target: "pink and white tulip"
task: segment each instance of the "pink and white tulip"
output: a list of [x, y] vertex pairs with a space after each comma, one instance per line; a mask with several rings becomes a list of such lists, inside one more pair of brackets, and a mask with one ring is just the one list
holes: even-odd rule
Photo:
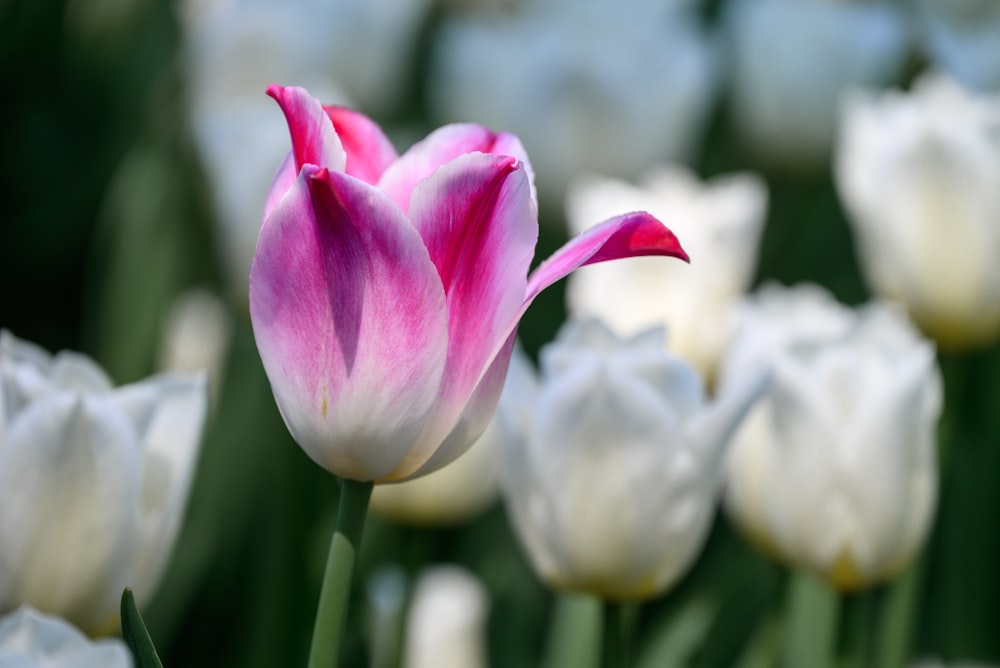
[[483, 432], [494, 412], [507, 370], [518, 321], [541, 290], [582, 265], [632, 256], [659, 255], [688, 258], [675, 237], [662, 223], [645, 212], [618, 216], [572, 240], [528, 276], [538, 233], [537, 206], [530, 163], [517, 137], [470, 124], [442, 126], [399, 157], [376, 123], [355, 111], [323, 105], [301, 88], [271, 86], [267, 92], [279, 103], [289, 125], [292, 149], [275, 178], [265, 204], [264, 220], [250, 276], [250, 311], [256, 342], [281, 414], [294, 438], [315, 462], [342, 478], [380, 483], [426, 475], [455, 459]]

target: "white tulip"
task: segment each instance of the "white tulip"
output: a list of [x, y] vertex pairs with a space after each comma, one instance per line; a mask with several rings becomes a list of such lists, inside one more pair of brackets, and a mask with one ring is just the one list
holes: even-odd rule
[[0, 613], [25, 604], [64, 617], [91, 635], [117, 628], [119, 601], [125, 586], [133, 588], [140, 605], [151, 598], [168, 560], [183, 515], [197, 455], [207, 404], [204, 377], [162, 375], [116, 389], [96, 363], [81, 355], [64, 351], [54, 356], [5, 332], [0, 333]]
[[744, 174], [721, 177], [703, 183], [683, 167], [662, 167], [648, 173], [637, 185], [611, 179], [593, 177], [581, 178], [570, 185], [567, 198], [567, 215], [572, 234], [577, 234], [618, 210], [645, 210], [667, 223], [682, 241], [691, 259], [690, 265], [665, 263], [655, 258], [635, 258], [626, 263], [608, 263], [580, 268], [567, 279], [567, 311], [575, 317], [600, 317], [621, 337], [666, 323], [670, 350], [695, 366], [706, 380], [711, 378], [730, 331], [734, 305], [748, 288], [752, 280], [767, 201], [766, 187], [756, 175]]
[[719, 79], [718, 45], [703, 34], [695, 18], [661, 3], [630, 3], [627, 10], [601, 0], [574, 2], [525, 2], [516, 12], [495, 12], [448, 18], [441, 27], [434, 55], [429, 98], [439, 120], [472, 120], [517, 134], [531, 156], [543, 198], [558, 204], [569, 179], [589, 171], [632, 179], [650, 165], [666, 160], [688, 160], [699, 143]]
[[767, 552], [792, 565], [815, 572], [842, 589], [857, 589], [889, 578], [907, 564], [925, 541], [935, 509], [937, 486], [935, 426], [941, 410], [942, 384], [933, 349], [895, 306], [880, 301], [853, 311], [814, 285], [790, 289], [769, 285], [748, 301], [733, 344], [720, 369], [720, 389], [764, 368], [771, 373], [769, 390], [737, 431], [727, 464], [726, 509], [751, 540]]
[[852, 224], [863, 270], [873, 291], [902, 303], [916, 322], [945, 348], [969, 348], [990, 343], [1000, 334], [1000, 189], [1000, 95], [973, 95], [945, 76], [929, 74], [917, 81], [911, 92], [855, 93], [845, 104], [844, 131], [838, 147], [836, 180]]
[[421, 573], [415, 586], [407, 623], [403, 661], [403, 668], [485, 668], [488, 664], [486, 656], [486, 622], [489, 609], [489, 596], [483, 584], [471, 573], [456, 565], [438, 565]]
[[131, 655], [124, 643], [117, 639], [90, 640], [77, 629], [59, 617], [45, 615], [27, 605], [0, 619], [0, 666], [7, 668], [131, 668], [133, 664]]
[[967, 87], [984, 91], [1000, 89], [1000, 4], [993, 0], [917, 0], [915, 6], [923, 44], [929, 58], [938, 68], [947, 72]]
[[503, 490], [510, 519], [539, 576], [554, 588], [595, 594], [610, 600], [642, 600], [661, 594], [686, 572], [700, 552], [716, 508], [724, 448], [737, 423], [762, 386], [757, 379], [708, 404], [698, 375], [690, 366], [663, 350], [663, 329], [646, 331], [628, 340], [620, 340], [598, 321], [569, 321], [556, 340], [541, 351], [541, 380], [534, 380], [528, 361], [516, 357], [507, 381], [533, 400], [521, 403], [519, 410], [508, 412], [501, 406], [502, 423], [506, 433]]
[[812, 170], [825, 166], [837, 129], [837, 102], [843, 91], [855, 85], [887, 84], [897, 79], [904, 65], [910, 39], [904, 13], [888, 2], [858, 3], [839, 0], [734, 0], [729, 7], [725, 22], [730, 33], [732, 82], [731, 107], [735, 122], [747, 144], [761, 159], [785, 167]]

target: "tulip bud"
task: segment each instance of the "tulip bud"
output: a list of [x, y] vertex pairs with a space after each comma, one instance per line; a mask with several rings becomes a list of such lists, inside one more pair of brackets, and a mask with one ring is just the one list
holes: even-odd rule
[[0, 517], [0, 613], [25, 604], [64, 617], [91, 635], [117, 628], [119, 603], [124, 587], [131, 587], [140, 601], [150, 600], [166, 565], [181, 522], [194, 469], [207, 404], [205, 377], [162, 375], [116, 389], [96, 363], [81, 355], [63, 352], [54, 356], [3, 331], [0, 335]]
[[1000, 139], [1000, 95], [975, 95], [944, 76], [929, 74], [917, 81], [911, 92], [857, 93], [848, 99], [844, 109], [844, 129], [837, 158], [837, 183], [852, 223], [862, 268], [874, 292], [902, 303], [914, 320], [943, 347], [958, 349], [987, 345], [1000, 335], [1000, 273], [996, 269], [1000, 251]]
[[721, 367], [720, 389], [764, 368], [771, 373], [769, 390], [737, 431], [727, 465], [726, 509], [753, 542], [784, 562], [816, 573], [843, 590], [855, 590], [891, 577], [908, 563], [925, 541], [933, 515], [938, 485], [934, 429], [941, 410], [942, 388], [932, 345], [920, 337], [902, 313], [887, 303], [874, 303], [854, 311], [836, 303], [828, 293], [812, 285], [787, 290], [773, 285], [764, 287], [746, 306], [734, 342]]
[[723, 452], [731, 432], [762, 387], [756, 380], [709, 404], [698, 375], [690, 366], [663, 350], [663, 329], [649, 330], [627, 340], [620, 340], [598, 321], [570, 322], [541, 354], [541, 378], [536, 380], [526, 360], [520, 359], [511, 367], [511, 380], [532, 400], [519, 403], [523, 410], [500, 413], [506, 434], [503, 490], [510, 519], [538, 575], [554, 588], [594, 594], [609, 600], [644, 600], [662, 593], [686, 572], [700, 552], [716, 508]]

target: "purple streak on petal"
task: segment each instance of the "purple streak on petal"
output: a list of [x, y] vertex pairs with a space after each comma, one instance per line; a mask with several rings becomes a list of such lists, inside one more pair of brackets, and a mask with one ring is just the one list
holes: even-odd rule
[[306, 165], [295, 183], [263, 225], [250, 277], [251, 320], [260, 354], [279, 407], [293, 437], [315, 461], [337, 475], [355, 480], [376, 480], [393, 473], [417, 438], [437, 395], [447, 355], [448, 340], [445, 295], [423, 242], [397, 206], [376, 189], [350, 176]]
[[295, 160], [296, 176], [305, 164], [310, 164], [333, 171], [343, 172], [346, 165], [346, 153], [331, 121], [324, 110], [322, 104], [308, 93], [305, 89], [297, 87], [282, 87], [271, 83], [267, 89], [267, 94], [277, 101], [285, 116], [291, 137], [292, 150]]
[[362, 113], [341, 106], [323, 106], [324, 110], [333, 123], [336, 132], [346, 153], [346, 173], [374, 185], [389, 166], [399, 158], [396, 150], [377, 124]]

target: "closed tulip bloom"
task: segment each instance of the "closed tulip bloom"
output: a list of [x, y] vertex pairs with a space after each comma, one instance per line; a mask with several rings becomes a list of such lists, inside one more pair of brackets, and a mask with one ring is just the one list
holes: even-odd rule
[[716, 508], [723, 455], [729, 436], [762, 385], [756, 380], [709, 404], [698, 375], [690, 366], [663, 350], [663, 328], [646, 331], [623, 341], [598, 321], [571, 321], [541, 353], [541, 376], [536, 379], [528, 362], [517, 357], [509, 381], [532, 399], [517, 410], [500, 412], [506, 436], [503, 490], [508, 514], [537, 574], [553, 588], [597, 595], [608, 600], [644, 600], [659, 595], [685, 574], [700, 552]]
[[728, 337], [735, 305], [749, 287], [756, 264], [756, 253], [766, 210], [767, 192], [762, 180], [750, 174], [733, 175], [702, 182], [682, 167], [662, 167], [648, 173], [637, 185], [601, 177], [584, 177], [572, 183], [567, 196], [567, 216], [571, 231], [579, 233], [616, 211], [641, 209], [670, 222], [672, 228], [684, 241], [685, 248], [696, 260], [689, 267], [657, 261], [653, 258], [639, 258], [626, 263], [597, 265], [579, 270], [569, 277], [567, 285], [567, 308], [574, 317], [599, 317], [619, 335], [628, 336], [665, 322], [670, 350], [695, 366], [709, 380]]
[[941, 410], [942, 384], [932, 345], [918, 334], [902, 312], [889, 303], [878, 302], [853, 310], [836, 302], [826, 291], [812, 285], [790, 289], [769, 285], [748, 302], [733, 345], [722, 366], [722, 388], [764, 368], [771, 374], [769, 389], [738, 430], [728, 460], [725, 502], [728, 512], [754, 543], [785, 563], [814, 572], [844, 590], [855, 590], [886, 580], [904, 567], [924, 544], [933, 517], [937, 491], [935, 426]]
[[128, 648], [118, 639], [91, 640], [63, 619], [41, 613], [29, 606], [22, 606], [15, 611], [0, 619], [0, 666], [7, 668], [132, 668], [133, 660]]
[[445, 125], [399, 157], [377, 125], [357, 112], [322, 105], [301, 88], [268, 88], [285, 113], [293, 148], [277, 174], [265, 206], [265, 216], [250, 277], [250, 314], [257, 346], [279, 408], [292, 436], [312, 459], [337, 476], [357, 481], [398, 481], [435, 471], [461, 455], [487, 427], [501, 393], [518, 321], [538, 292], [583, 264], [637, 255], [686, 256], [672, 233], [650, 214], [636, 213], [616, 217], [569, 242], [528, 277], [538, 232], [537, 212], [528, 159], [516, 137], [472, 125]]
[[85, 356], [64, 352], [52, 356], [4, 331], [0, 336], [0, 598], [0, 613], [27, 604], [67, 619], [91, 635], [117, 628], [119, 601], [125, 586], [133, 588], [140, 603], [151, 599], [169, 557], [184, 512], [206, 412], [205, 378], [165, 374], [116, 389], [98, 366]]
[[734, 122], [748, 146], [762, 161], [782, 168], [808, 171], [822, 169], [827, 163], [838, 128], [837, 103], [843, 92], [856, 85], [879, 85], [894, 82], [902, 72], [911, 40], [905, 14], [891, 2], [845, 2], [841, 0], [734, 0], [727, 8], [725, 23], [731, 37], [731, 106]]
[[844, 112], [844, 130], [837, 157], [836, 182], [849, 214], [864, 273], [874, 292], [902, 303], [915, 321], [944, 348], [964, 349], [987, 345], [1000, 335], [1000, 194], [1000, 93], [991, 96], [972, 94], [947, 77], [929, 73], [916, 82], [911, 92], [857, 93], [848, 99]]

